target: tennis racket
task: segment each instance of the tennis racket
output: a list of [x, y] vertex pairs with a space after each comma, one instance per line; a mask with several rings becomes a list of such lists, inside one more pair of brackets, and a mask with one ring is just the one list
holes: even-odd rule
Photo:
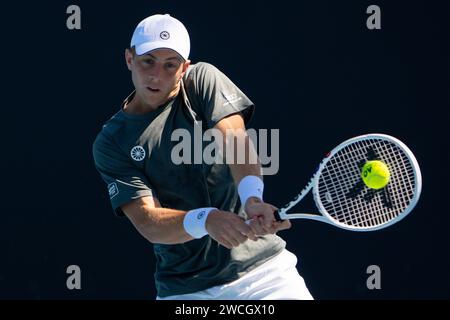
[[[368, 134], [352, 138], [342, 143], [332, 150], [321, 162], [317, 171], [306, 186], [294, 199], [281, 209], [275, 211], [275, 216], [278, 221], [289, 219], [309, 219], [324, 222], [345, 229], [353, 231], [373, 231], [393, 225], [408, 215], [418, 202], [421, 193], [422, 181], [420, 169], [416, 159], [411, 151], [404, 143], [393, 137], [383, 134]], [[380, 160], [386, 164], [390, 172], [389, 183], [383, 189], [372, 189], [367, 187], [361, 177], [362, 168], [366, 162], [372, 160]], [[287, 212], [304, 198], [311, 189], [317, 208], [321, 214], [295, 213]]]

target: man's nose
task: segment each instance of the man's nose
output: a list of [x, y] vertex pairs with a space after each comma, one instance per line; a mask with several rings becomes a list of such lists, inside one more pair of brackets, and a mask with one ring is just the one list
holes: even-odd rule
[[157, 65], [155, 65], [150, 72], [148, 76], [149, 80], [155, 81], [159, 79], [161, 70], [161, 66]]

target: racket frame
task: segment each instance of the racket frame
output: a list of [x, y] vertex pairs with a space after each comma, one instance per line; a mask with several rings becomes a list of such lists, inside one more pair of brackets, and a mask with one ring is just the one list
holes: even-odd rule
[[[401, 141], [391, 136], [384, 134], [374, 133], [376, 134], [367, 134], [354, 137], [343, 142], [330, 151], [327, 155], [321, 162], [316, 172], [310, 180], [306, 187], [290, 202], [284, 207], [274, 212], [277, 221], [289, 219], [305, 219], [314, 220], [327, 223], [343, 229], [354, 231], [374, 231], [388, 227], [401, 220], [410, 213], [417, 203], [420, 197], [422, 186], [422, 178], [420, 168], [414, 155], [410, 149]], [[350, 226], [335, 220], [328, 213], [320, 200], [318, 189], [319, 179], [321, 173], [328, 161], [338, 152], [350, 144], [360, 141], [369, 140], [371, 139], [379, 139], [386, 140], [396, 145], [403, 151], [411, 163], [413, 168], [413, 172], [415, 179], [414, 194], [408, 207], [396, 217], [388, 222], [377, 226], [366, 227], [354, 226]], [[289, 210], [302, 200], [311, 189], [315, 203], [321, 215], [308, 213], [286, 213]]]

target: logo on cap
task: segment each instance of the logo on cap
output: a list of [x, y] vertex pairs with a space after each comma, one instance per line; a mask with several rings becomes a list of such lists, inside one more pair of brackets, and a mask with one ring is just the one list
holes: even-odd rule
[[130, 153], [133, 160], [138, 161], [142, 161], [145, 157], [146, 153], [143, 147], [141, 146], [137, 146], [133, 147]]
[[169, 32], [165, 31], [162, 31], [160, 34], [160, 38], [164, 40], [168, 40], [170, 37], [170, 36]]

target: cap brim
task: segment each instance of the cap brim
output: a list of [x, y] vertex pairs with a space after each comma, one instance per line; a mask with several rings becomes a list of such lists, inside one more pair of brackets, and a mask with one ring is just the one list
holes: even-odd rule
[[144, 44], [137, 45], [135, 46], [135, 50], [137, 55], [143, 55], [148, 53], [157, 49], [169, 49], [175, 52], [181, 57], [185, 60], [187, 60], [187, 57], [185, 57], [178, 51], [169, 45], [169, 47], [167, 41], [164, 42], [160, 41], [161, 42], [142, 43]]

